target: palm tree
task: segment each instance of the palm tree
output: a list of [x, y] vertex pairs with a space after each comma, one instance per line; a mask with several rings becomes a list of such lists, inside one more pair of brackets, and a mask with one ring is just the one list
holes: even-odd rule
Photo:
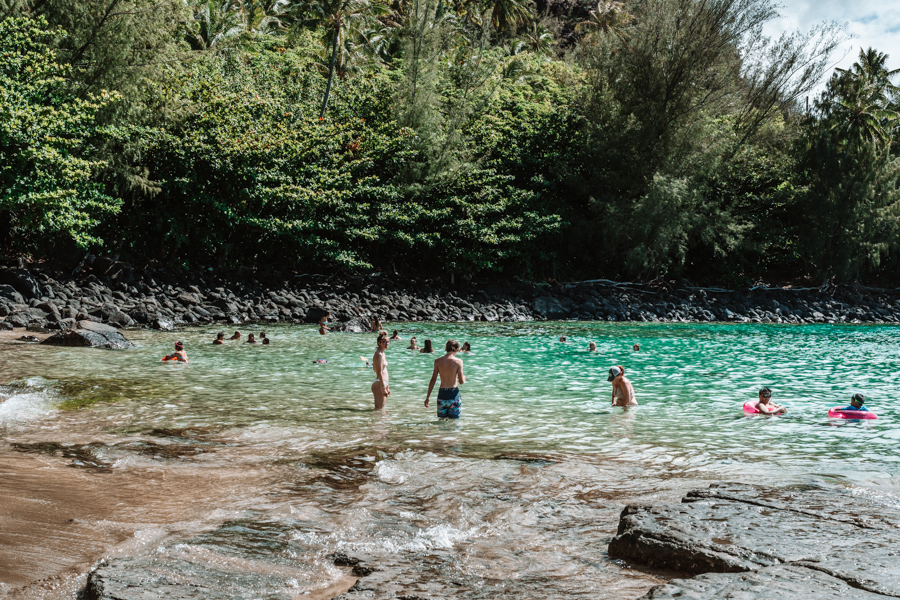
[[327, 107], [337, 60], [340, 52], [345, 53], [354, 46], [353, 39], [366, 39], [364, 34], [370, 22], [390, 13], [389, 8], [383, 4], [369, 0], [313, 0], [303, 5], [306, 14], [297, 21], [299, 25], [310, 27], [321, 27], [324, 33], [323, 40], [325, 47], [330, 48], [330, 56], [326, 86], [319, 118], [324, 118]]
[[870, 144], [874, 146], [890, 145], [894, 128], [900, 120], [900, 114], [894, 109], [894, 100], [900, 91], [891, 80], [900, 70], [888, 70], [885, 65], [888, 56], [869, 47], [868, 51], [860, 50], [859, 61], [849, 69], [835, 69], [841, 74], [836, 76], [835, 86], [839, 91], [831, 112], [833, 118], [831, 129], [840, 132], [847, 143], [846, 153], [850, 151], [851, 146], [859, 147]]
[[530, 2], [526, 0], [489, 0], [488, 3], [491, 9], [491, 18], [492, 24], [497, 31], [504, 33], [515, 33], [519, 27], [528, 23], [533, 19]]
[[214, 47], [229, 39], [246, 32], [255, 33], [271, 33], [282, 28], [281, 18], [285, 13], [288, 6], [287, 0], [206, 0], [190, 4], [194, 22], [185, 26], [185, 39], [194, 50], [206, 50]]
[[550, 30], [543, 25], [537, 22], [532, 22], [529, 27], [523, 34], [523, 39], [529, 47], [532, 53], [542, 55], [553, 56], [553, 48], [556, 43]]
[[634, 20], [634, 16], [626, 11], [623, 3], [615, 0], [606, 1], [599, 0], [596, 7], [590, 11], [588, 19], [577, 24], [576, 30], [586, 29], [590, 32], [599, 31], [606, 33], [611, 32], [620, 37], [624, 42], [625, 36], [621, 29], [629, 24]]

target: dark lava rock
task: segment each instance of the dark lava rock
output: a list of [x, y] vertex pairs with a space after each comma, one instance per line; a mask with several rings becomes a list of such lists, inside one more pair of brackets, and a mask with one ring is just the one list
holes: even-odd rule
[[778, 489], [736, 484], [722, 484], [688, 494], [680, 504], [630, 505], [622, 511], [618, 533], [609, 546], [610, 556], [626, 558], [658, 568], [674, 569], [691, 573], [734, 573], [787, 564], [814, 570], [842, 580], [851, 587], [900, 598], [900, 528], [900, 510], [856, 496], [839, 488], [817, 487]]
[[535, 299], [533, 305], [535, 311], [543, 315], [550, 320], [567, 318], [574, 307], [574, 303], [570, 300], [565, 298], [561, 300], [552, 296], [542, 296]]
[[116, 328], [106, 325], [89, 321], [79, 321], [74, 330], [62, 331], [45, 340], [44, 344], [60, 346], [92, 347], [114, 349], [125, 349], [135, 347]]
[[667, 584], [654, 587], [639, 600], [721, 600], [725, 599], [760, 600], [884, 600], [885, 596], [851, 587], [846, 582], [821, 572], [806, 568], [788, 565], [780, 565], [737, 574], [704, 574], [691, 579], [675, 579]]
[[41, 294], [40, 286], [33, 276], [26, 269], [0, 269], [0, 284], [5, 284], [12, 287], [27, 299], [35, 298], [39, 298]]

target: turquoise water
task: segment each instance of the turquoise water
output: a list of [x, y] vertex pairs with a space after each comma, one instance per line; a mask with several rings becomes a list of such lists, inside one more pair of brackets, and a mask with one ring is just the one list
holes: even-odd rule
[[[677, 499], [687, 490], [721, 480], [792, 485], [824, 480], [900, 504], [900, 411], [896, 397], [900, 375], [900, 330], [892, 326], [568, 323], [482, 324], [395, 324], [404, 339], [393, 343], [387, 353], [391, 390], [386, 413], [373, 413], [370, 387], [374, 377], [360, 357], [373, 357], [374, 334], [318, 334], [313, 326], [268, 326], [270, 346], [232, 342], [213, 347], [214, 328], [177, 332], [128, 332], [140, 348], [122, 353], [10, 343], [0, 347], [0, 371], [13, 383], [0, 396], [0, 439], [10, 442], [103, 443], [91, 451], [115, 470], [189, 472], [201, 490], [210, 471], [230, 468], [239, 485], [220, 504], [216, 516], [185, 516], [179, 527], [205, 532], [222, 524], [222, 514], [245, 518], [249, 507], [289, 539], [293, 558], [310, 578], [293, 586], [310, 591], [337, 576], [321, 557], [334, 550], [418, 556], [441, 551], [452, 559], [460, 597], [589, 597], [634, 598], [658, 579], [610, 560], [604, 551], [625, 502]], [[406, 350], [410, 335], [432, 339], [440, 349], [448, 338], [471, 342], [474, 352], [462, 355], [468, 382], [462, 387], [463, 419], [443, 422], [423, 404], [435, 356]], [[212, 451], [187, 458], [149, 458], [132, 450], [135, 440], [186, 442], [196, 437]], [[641, 405], [629, 411], [611, 407], [607, 370], [623, 364]], [[828, 419], [827, 408], [846, 404], [854, 392], [863, 392], [879, 419], [859, 422]], [[745, 415], [740, 407], [765, 384], [773, 390], [775, 401], [790, 408], [786, 416]], [[204, 539], [202, 543], [180, 545], [179, 556], [240, 555], [243, 550]], [[184, 340], [191, 364], [160, 363], [177, 338]], [[78, 410], [58, 410], [68, 392], [80, 399], [113, 398]], [[265, 473], [265, 486], [242, 474]], [[422, 578], [436, 576], [412, 561]]]
[[[387, 429], [377, 434], [389, 442], [414, 447], [440, 446], [449, 435], [458, 452], [486, 455], [499, 452], [563, 452], [701, 463], [722, 460], [751, 460], [758, 454], [783, 467], [858, 478], [860, 471], [896, 482], [900, 462], [897, 393], [900, 376], [900, 338], [895, 327], [556, 323], [536, 324], [397, 325], [405, 339], [388, 349], [392, 396], [388, 400], [388, 420], [372, 419], [370, 386], [374, 376], [359, 357], [372, 358], [375, 336], [363, 334], [318, 335], [312, 327], [269, 327], [270, 346], [231, 342], [224, 346], [210, 345], [215, 329], [193, 330], [176, 334], [134, 332], [131, 336], [141, 347], [128, 353], [22, 346], [4, 359], [3, 372], [16, 377], [39, 376], [47, 379], [121, 384], [125, 401], [87, 409], [92, 421], [100, 415], [123, 426], [323, 427], [340, 443], [364, 439], [374, 422]], [[462, 388], [464, 418], [457, 423], [439, 421], [423, 404], [434, 357], [405, 349], [410, 335], [432, 338], [438, 348], [449, 338], [472, 342], [473, 353], [461, 354], [469, 381]], [[608, 367], [621, 364], [634, 385], [640, 406], [632, 411], [609, 407]], [[772, 387], [775, 401], [789, 407], [789, 415], [776, 418], [744, 415], [740, 408], [763, 384]], [[852, 392], [865, 393], [878, 421], [848, 422], [826, 418], [828, 407], [847, 404]], [[159, 363], [177, 337], [186, 343], [191, 365]], [[597, 342], [598, 352], [587, 352], [589, 341]]]

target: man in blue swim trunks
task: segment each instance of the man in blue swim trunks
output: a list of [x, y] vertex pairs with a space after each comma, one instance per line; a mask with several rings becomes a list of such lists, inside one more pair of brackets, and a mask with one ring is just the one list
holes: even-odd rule
[[430, 397], [437, 379], [440, 375], [440, 387], [438, 396], [437, 417], [456, 419], [460, 417], [461, 407], [461, 398], [458, 386], [464, 384], [466, 380], [463, 370], [463, 361], [455, 356], [460, 348], [458, 341], [450, 339], [446, 344], [445, 348], [446, 354], [434, 361], [434, 368], [424, 405], [429, 407]]

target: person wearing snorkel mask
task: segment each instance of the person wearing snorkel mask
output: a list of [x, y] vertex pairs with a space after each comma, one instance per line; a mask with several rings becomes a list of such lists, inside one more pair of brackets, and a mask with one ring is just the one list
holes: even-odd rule
[[609, 369], [609, 374], [608, 381], [612, 383], [612, 406], [638, 406], [631, 382], [624, 375], [625, 371], [623, 366], [616, 366]]
[[756, 406], [759, 413], [772, 415], [783, 414], [787, 412], [786, 408], [771, 402], [772, 394], [771, 390], [767, 387], [764, 387], [759, 390], [759, 401]]

